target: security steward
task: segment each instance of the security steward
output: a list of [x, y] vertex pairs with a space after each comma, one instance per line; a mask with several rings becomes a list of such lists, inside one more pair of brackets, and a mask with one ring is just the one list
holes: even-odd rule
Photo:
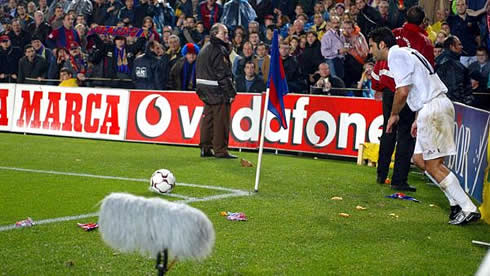
[[210, 43], [206, 44], [197, 56], [196, 65], [196, 90], [199, 97], [205, 104], [200, 127], [200, 139], [201, 157], [206, 157], [227, 158], [231, 159], [238, 158], [228, 152], [228, 147], [231, 104], [235, 98], [236, 92], [232, 80], [232, 67], [229, 58], [229, 52], [228, 31], [226, 26], [220, 23], [215, 23], [210, 30]]

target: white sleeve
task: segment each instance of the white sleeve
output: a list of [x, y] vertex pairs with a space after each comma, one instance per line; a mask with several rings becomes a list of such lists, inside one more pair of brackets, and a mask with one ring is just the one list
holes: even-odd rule
[[395, 49], [392, 51], [390, 51], [388, 59], [388, 66], [393, 77], [395, 82], [396, 88], [397, 88], [413, 84], [414, 63], [413, 59], [408, 52], [400, 49]]

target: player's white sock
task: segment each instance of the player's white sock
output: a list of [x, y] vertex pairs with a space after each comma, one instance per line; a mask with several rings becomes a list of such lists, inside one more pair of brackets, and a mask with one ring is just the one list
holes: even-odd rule
[[448, 196], [448, 200], [451, 196], [457, 204], [461, 207], [463, 211], [468, 212], [476, 212], [477, 208], [468, 196], [464, 191], [460, 185], [457, 177], [450, 171], [447, 177], [442, 180], [440, 184], [442, 190], [448, 193], [449, 197]]
[[432, 182], [442, 190], [449, 202], [450, 206], [454, 206], [458, 205], [457, 203], [452, 196], [448, 193], [446, 189], [442, 189], [440, 185], [437, 181], [437, 180], [432, 177], [427, 171], [424, 171], [424, 173], [431, 181]]

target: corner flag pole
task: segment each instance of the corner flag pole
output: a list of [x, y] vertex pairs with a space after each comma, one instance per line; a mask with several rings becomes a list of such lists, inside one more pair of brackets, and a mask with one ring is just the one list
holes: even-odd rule
[[263, 117], [261, 125], [261, 130], [260, 141], [258, 159], [256, 173], [254, 192], [258, 192], [258, 188], [260, 179], [260, 174], [262, 157], [265, 133], [266, 123], [268, 111], [269, 95], [269, 87], [268, 89], [267, 87], [266, 92]]

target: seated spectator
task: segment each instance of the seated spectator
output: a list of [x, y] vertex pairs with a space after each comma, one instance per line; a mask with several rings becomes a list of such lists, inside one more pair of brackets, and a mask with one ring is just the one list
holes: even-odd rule
[[249, 34], [249, 40], [248, 40], [252, 45], [254, 51], [255, 51], [260, 42], [259, 33], [255, 32], [253, 32]]
[[59, 86], [64, 87], [78, 87], [78, 79], [73, 77], [73, 73], [69, 68], [63, 67], [60, 71], [60, 81]]
[[488, 77], [490, 73], [490, 63], [488, 59], [488, 53], [486, 47], [478, 47], [476, 53], [477, 61], [470, 64], [468, 68], [472, 83], [472, 87], [474, 87], [474, 90], [483, 92], [487, 90], [486, 86], [488, 81]]
[[281, 57], [288, 86], [289, 92], [292, 93], [303, 93], [307, 92], [305, 80], [303, 75], [301, 67], [298, 62], [296, 58], [290, 55], [290, 46], [284, 41], [280, 42], [279, 52]]
[[42, 84], [41, 80], [47, 77], [48, 68], [48, 64], [44, 58], [36, 54], [34, 49], [31, 44], [27, 44], [24, 48], [24, 54], [26, 55], [19, 60], [18, 79], [18, 83], [33, 84]]
[[74, 19], [72, 15], [66, 14], [63, 18], [63, 26], [59, 28], [52, 31], [48, 38], [47, 43], [50, 48], [58, 48], [62, 47], [67, 48], [72, 42], [76, 42], [80, 45], [80, 38], [75, 30], [74, 31], [73, 25]]
[[8, 34], [10, 40], [13, 46], [18, 47], [22, 49], [26, 46], [25, 45], [29, 44], [31, 40], [31, 34], [23, 30], [22, 31], [21, 25], [19, 19], [13, 19], [11, 23], [12, 23], [12, 30]]
[[436, 34], [436, 38], [435, 43], [439, 43], [443, 44], [445, 39], [448, 37], [448, 33], [447, 33], [443, 30], [441, 30]]
[[232, 72], [234, 77], [239, 77], [239, 76], [244, 74], [244, 69], [246, 62], [251, 61], [253, 61], [252, 60], [254, 56], [253, 47], [251, 43], [247, 41], [247, 42], [244, 43], [243, 48], [243, 54], [235, 58], [232, 65]]
[[290, 55], [296, 57], [300, 56], [303, 52], [303, 48], [302, 50], [299, 45], [300, 44], [300, 40], [298, 36], [293, 35], [293, 36], [288, 37], [288, 39], [285, 39], [289, 42], [290, 48]]
[[196, 24], [196, 28], [197, 34], [199, 40], [198, 45], [201, 47], [205, 46], [204, 45], [204, 39], [208, 34], [206, 30], [202, 21], [198, 21]]
[[13, 83], [17, 82], [18, 76], [18, 68], [19, 61], [23, 55], [22, 50], [18, 47], [12, 46], [9, 37], [6, 35], [2, 35], [0, 38], [0, 83]]
[[270, 58], [268, 54], [268, 46], [261, 42], [257, 48], [257, 54], [253, 57], [252, 61], [254, 62], [255, 74], [260, 77], [264, 80], [264, 83], [267, 83], [269, 74]]
[[239, 92], [250, 92], [261, 93], [265, 91], [266, 87], [263, 79], [255, 73], [255, 65], [253, 61], [249, 61], [245, 63], [244, 74], [242, 74], [236, 78], [235, 83], [236, 90]]
[[344, 82], [341, 78], [331, 75], [329, 67], [327, 63], [321, 63], [318, 67], [318, 72], [313, 76], [313, 80], [314, 84], [311, 89], [312, 94], [332, 95], [339, 96], [350, 96], [354, 95], [349, 91], [348, 93], [346, 90], [336, 89], [334, 88], [345, 88]]
[[456, 102], [460, 102], [469, 105], [473, 105], [474, 98], [472, 94], [471, 83], [468, 69], [459, 61], [460, 56], [463, 50], [462, 44], [458, 37], [454, 36], [449, 36], [444, 43], [444, 50], [442, 54], [437, 57], [435, 71], [448, 89], [447, 95], [450, 100]]
[[232, 44], [233, 50], [238, 54], [242, 54], [243, 47], [244, 41], [245, 43], [243, 34], [239, 32], [235, 32], [233, 38], [231, 42]]
[[223, 13], [223, 9], [221, 5], [217, 3], [216, 4], [216, 0], [206, 0], [201, 2], [200, 2], [198, 6], [197, 5], [197, 10], [196, 12], [198, 20], [202, 21], [205, 29], [209, 32], [210, 28], [216, 23], [220, 22]]
[[171, 69], [170, 73], [169, 82], [169, 88], [173, 90], [194, 91], [196, 86], [195, 62], [200, 49], [197, 44], [187, 43], [182, 49], [182, 53], [183, 57], [180, 58]]
[[27, 26], [27, 32], [31, 34], [33, 36], [38, 36], [43, 44], [46, 44], [46, 39], [51, 32], [51, 27], [44, 20], [44, 16], [42, 11], [36, 11], [34, 14], [34, 21]]
[[372, 73], [374, 65], [372, 62], [366, 62], [363, 67], [364, 70], [362, 74], [361, 78], [358, 83], [357, 86], [358, 89], [362, 89], [362, 97], [367, 98], [374, 98], [375, 94], [375, 92], [372, 87], [372, 80], [371, 82], [372, 77], [371, 73]]
[[138, 57], [134, 60], [132, 74], [132, 79], [135, 84], [135, 88], [139, 89], [160, 90], [165, 90], [167, 83], [168, 69], [168, 65], [158, 59], [159, 50], [163, 47], [156, 41], [150, 41], [147, 46], [144, 54]]

